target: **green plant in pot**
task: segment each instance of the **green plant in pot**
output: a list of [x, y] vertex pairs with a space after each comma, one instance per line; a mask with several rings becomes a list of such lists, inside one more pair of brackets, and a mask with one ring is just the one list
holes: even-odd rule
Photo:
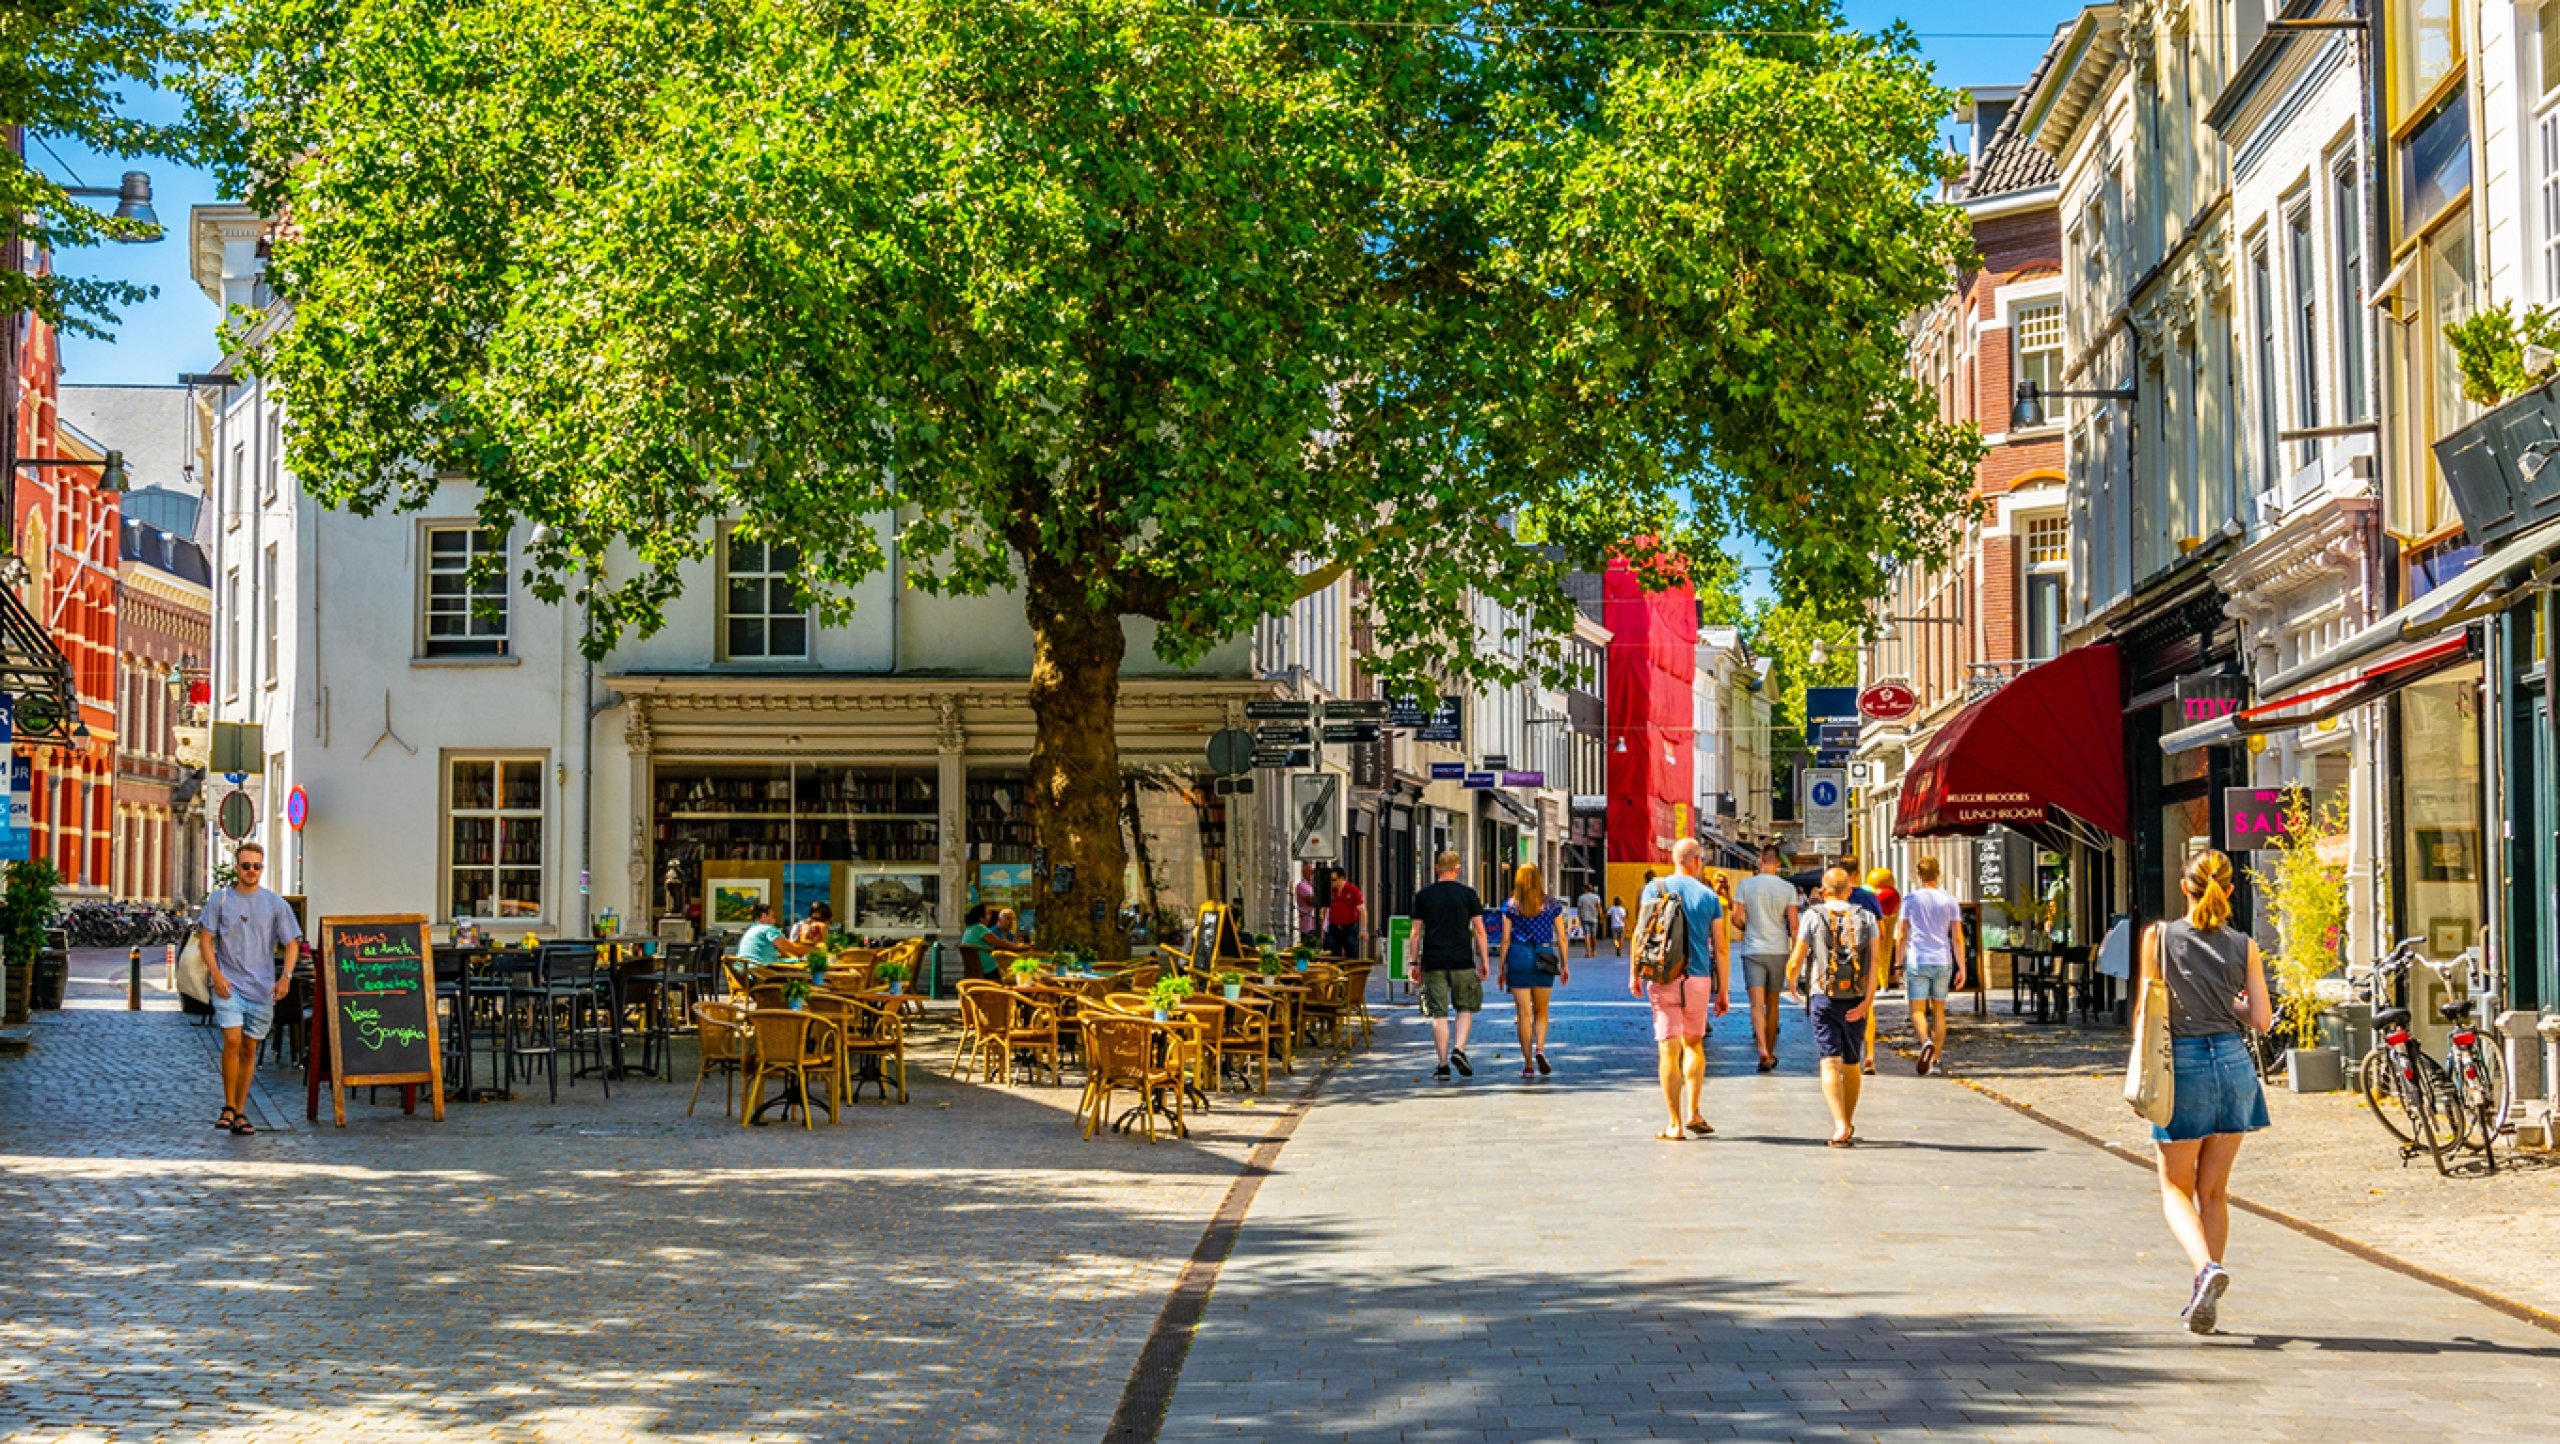
[[1257, 971], [1266, 978], [1275, 977], [1283, 971], [1284, 965], [1276, 946], [1266, 940], [1260, 947], [1257, 962]]
[[1149, 995], [1156, 1019], [1166, 1020], [1174, 1010], [1194, 992], [1193, 982], [1187, 977], [1171, 976], [1159, 979], [1152, 987]]
[[[55, 913], [54, 889], [61, 883], [60, 875], [48, 860], [38, 858], [7, 865], [5, 887], [0, 887], [0, 959], [5, 959], [6, 987], [31, 997], [36, 964], [44, 949], [45, 931]], [[0, 994], [0, 1005], [5, 1005], [6, 994]]]
[[875, 971], [875, 980], [882, 990], [892, 995], [901, 994], [910, 974], [909, 966], [901, 961], [882, 962]]
[[2305, 790], [2289, 789], [2284, 804], [2285, 834], [2259, 851], [2269, 865], [2248, 872], [2276, 928], [2278, 946], [2266, 958], [2277, 1009], [2276, 1034], [2287, 1042], [2288, 1079], [2296, 1092], [2331, 1091], [2345, 1086], [2343, 1060], [2336, 1049], [2318, 1046], [2318, 1020], [2326, 1006], [2318, 985], [2339, 968], [2339, 949], [2348, 920], [2348, 893], [2343, 869], [2322, 858], [2323, 844], [2344, 834], [2348, 820], [2343, 796], [2316, 808]]
[[803, 1009], [808, 997], [814, 989], [812, 982], [800, 979], [790, 979], [781, 984], [781, 995], [787, 1008], [796, 1010]]
[[1306, 971], [1316, 955], [1314, 948], [1302, 944], [1293, 948], [1290, 954], [1296, 971]]
[[1017, 957], [1009, 962], [1008, 968], [1017, 984], [1027, 984], [1033, 981], [1045, 965], [1043, 960], [1038, 957]]
[[1228, 969], [1217, 972], [1216, 979], [1221, 988], [1224, 999], [1233, 1000], [1240, 998], [1244, 975], [1238, 970]]

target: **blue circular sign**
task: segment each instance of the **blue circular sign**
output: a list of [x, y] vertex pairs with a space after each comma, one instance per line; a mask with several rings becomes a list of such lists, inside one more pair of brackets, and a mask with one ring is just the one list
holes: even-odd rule
[[1814, 782], [1810, 790], [1811, 800], [1815, 806], [1827, 808], [1837, 803], [1840, 795], [1837, 785], [1827, 779]]

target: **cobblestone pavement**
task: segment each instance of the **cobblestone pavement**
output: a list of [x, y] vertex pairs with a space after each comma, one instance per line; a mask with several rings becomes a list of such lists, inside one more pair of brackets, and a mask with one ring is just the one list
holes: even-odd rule
[[1492, 1007], [1473, 1082], [1437, 1086], [1424, 1077], [1424, 1035], [1408, 1021], [1330, 1083], [1262, 1187], [1191, 1348], [1163, 1436], [1355, 1439], [2102, 1437], [2345, 1440], [2410, 1432], [2476, 1438], [2545, 1438], [2560, 1395], [2560, 1338], [2250, 1216], [2236, 1220], [2224, 1336], [2201, 1341], [2177, 1329], [2188, 1276], [2142, 1173], [1985, 1099], [1889, 1063], [1860, 1108], [1862, 1148], [1830, 1151], [1801, 1013], [1789, 1013], [1782, 1072], [1759, 1077], [1738, 1015], [1711, 1040], [1710, 1141], [1658, 1143], [1646, 1012], [1623, 995], [1623, 966], [1605, 961], [1559, 999], [1553, 1080], [1518, 1082], [1505, 1009]]
[[1165, 1294], [1282, 1098], [1212, 1112], [1189, 1143], [1075, 1139], [1070, 1089], [956, 1086], [920, 1065], [911, 1105], [859, 1104], [841, 1127], [742, 1129], [722, 1116], [715, 1078], [696, 1118], [684, 1117], [687, 1084], [582, 1082], [548, 1102], [455, 1105], [443, 1125], [352, 1102], [347, 1130], [306, 1125], [292, 1073], [266, 1070], [255, 1139], [213, 1131], [212, 1035], [172, 1011], [123, 1012], [118, 1005], [42, 1016], [29, 1055], [0, 1061], [0, 1255], [10, 1274], [0, 1321], [0, 1439], [381, 1440], [413, 1439], [1092, 1439], [1102, 1434]]
[[[2453, 1177], [2440, 1176], [2424, 1159], [2406, 1166], [2363, 1102], [2353, 1093], [2297, 1095], [2276, 1084], [2267, 1090], [2272, 1126], [2246, 1144], [2234, 1185], [2240, 1196], [2501, 1296], [2560, 1316], [2560, 1270], [2553, 1269], [2552, 1239], [2560, 1233], [2560, 1153], [2499, 1151], [2499, 1172], [2488, 1175], [2474, 1160], [2458, 1163]], [[2147, 1159], [2148, 1130], [2119, 1100], [2127, 1036], [2122, 1030], [2039, 1024], [1998, 1013], [1976, 1019], [1962, 1002], [1949, 1030], [1952, 1072]], [[1902, 1027], [1898, 1004], [1882, 1012], [1885, 1025]]]

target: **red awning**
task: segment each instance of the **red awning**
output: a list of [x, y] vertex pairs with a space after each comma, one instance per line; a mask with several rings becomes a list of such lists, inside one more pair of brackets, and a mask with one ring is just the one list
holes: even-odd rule
[[2119, 658], [2112, 644], [2096, 644], [2074, 650], [2025, 672], [1990, 696], [1969, 705], [1935, 733], [1903, 781], [1894, 832], [1901, 836], [1980, 834], [1995, 826], [2028, 827], [2052, 823], [2059, 812], [2118, 837], [2129, 837]]

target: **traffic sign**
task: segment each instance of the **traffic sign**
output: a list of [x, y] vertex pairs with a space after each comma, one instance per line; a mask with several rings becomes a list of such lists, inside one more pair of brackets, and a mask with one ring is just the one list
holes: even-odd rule
[[1847, 835], [1847, 785], [1844, 771], [1836, 768], [1813, 768], [1805, 771], [1806, 805], [1804, 831], [1807, 836], [1830, 839], [1843, 838]]
[[1253, 737], [1241, 728], [1223, 728], [1213, 735], [1208, 743], [1207, 754], [1212, 772], [1231, 776], [1248, 770], [1254, 743]]
[[1254, 779], [1250, 776], [1237, 776], [1219, 777], [1214, 780], [1215, 792], [1220, 795], [1251, 795], [1254, 790]]
[[1244, 711], [1247, 720], [1264, 721], [1309, 721], [1313, 714], [1313, 704], [1307, 701], [1276, 699], [1247, 700]]
[[1332, 773], [1310, 772], [1293, 775], [1290, 779], [1291, 857], [1296, 860], [1330, 861], [1340, 856], [1339, 816], [1342, 793], [1341, 776]]
[[236, 790], [224, 795], [218, 807], [217, 820], [223, 835], [234, 841], [246, 839], [256, 827], [256, 809], [254, 801], [246, 790]]
[[289, 791], [285, 806], [285, 819], [290, 828], [297, 833], [304, 829], [308, 816], [308, 797], [302, 786], [296, 785]]
[[1383, 701], [1349, 700], [1328, 701], [1324, 706], [1323, 715], [1328, 722], [1383, 722], [1387, 714], [1387, 706]]
[[1380, 726], [1374, 722], [1336, 722], [1328, 720], [1322, 728], [1322, 741], [1328, 744], [1346, 744], [1375, 743], [1380, 737]]
[[1863, 717], [1879, 721], [1896, 721], [1908, 716], [1917, 708], [1918, 695], [1908, 683], [1896, 680], [1878, 681], [1861, 691], [1858, 697], [1858, 710]]

